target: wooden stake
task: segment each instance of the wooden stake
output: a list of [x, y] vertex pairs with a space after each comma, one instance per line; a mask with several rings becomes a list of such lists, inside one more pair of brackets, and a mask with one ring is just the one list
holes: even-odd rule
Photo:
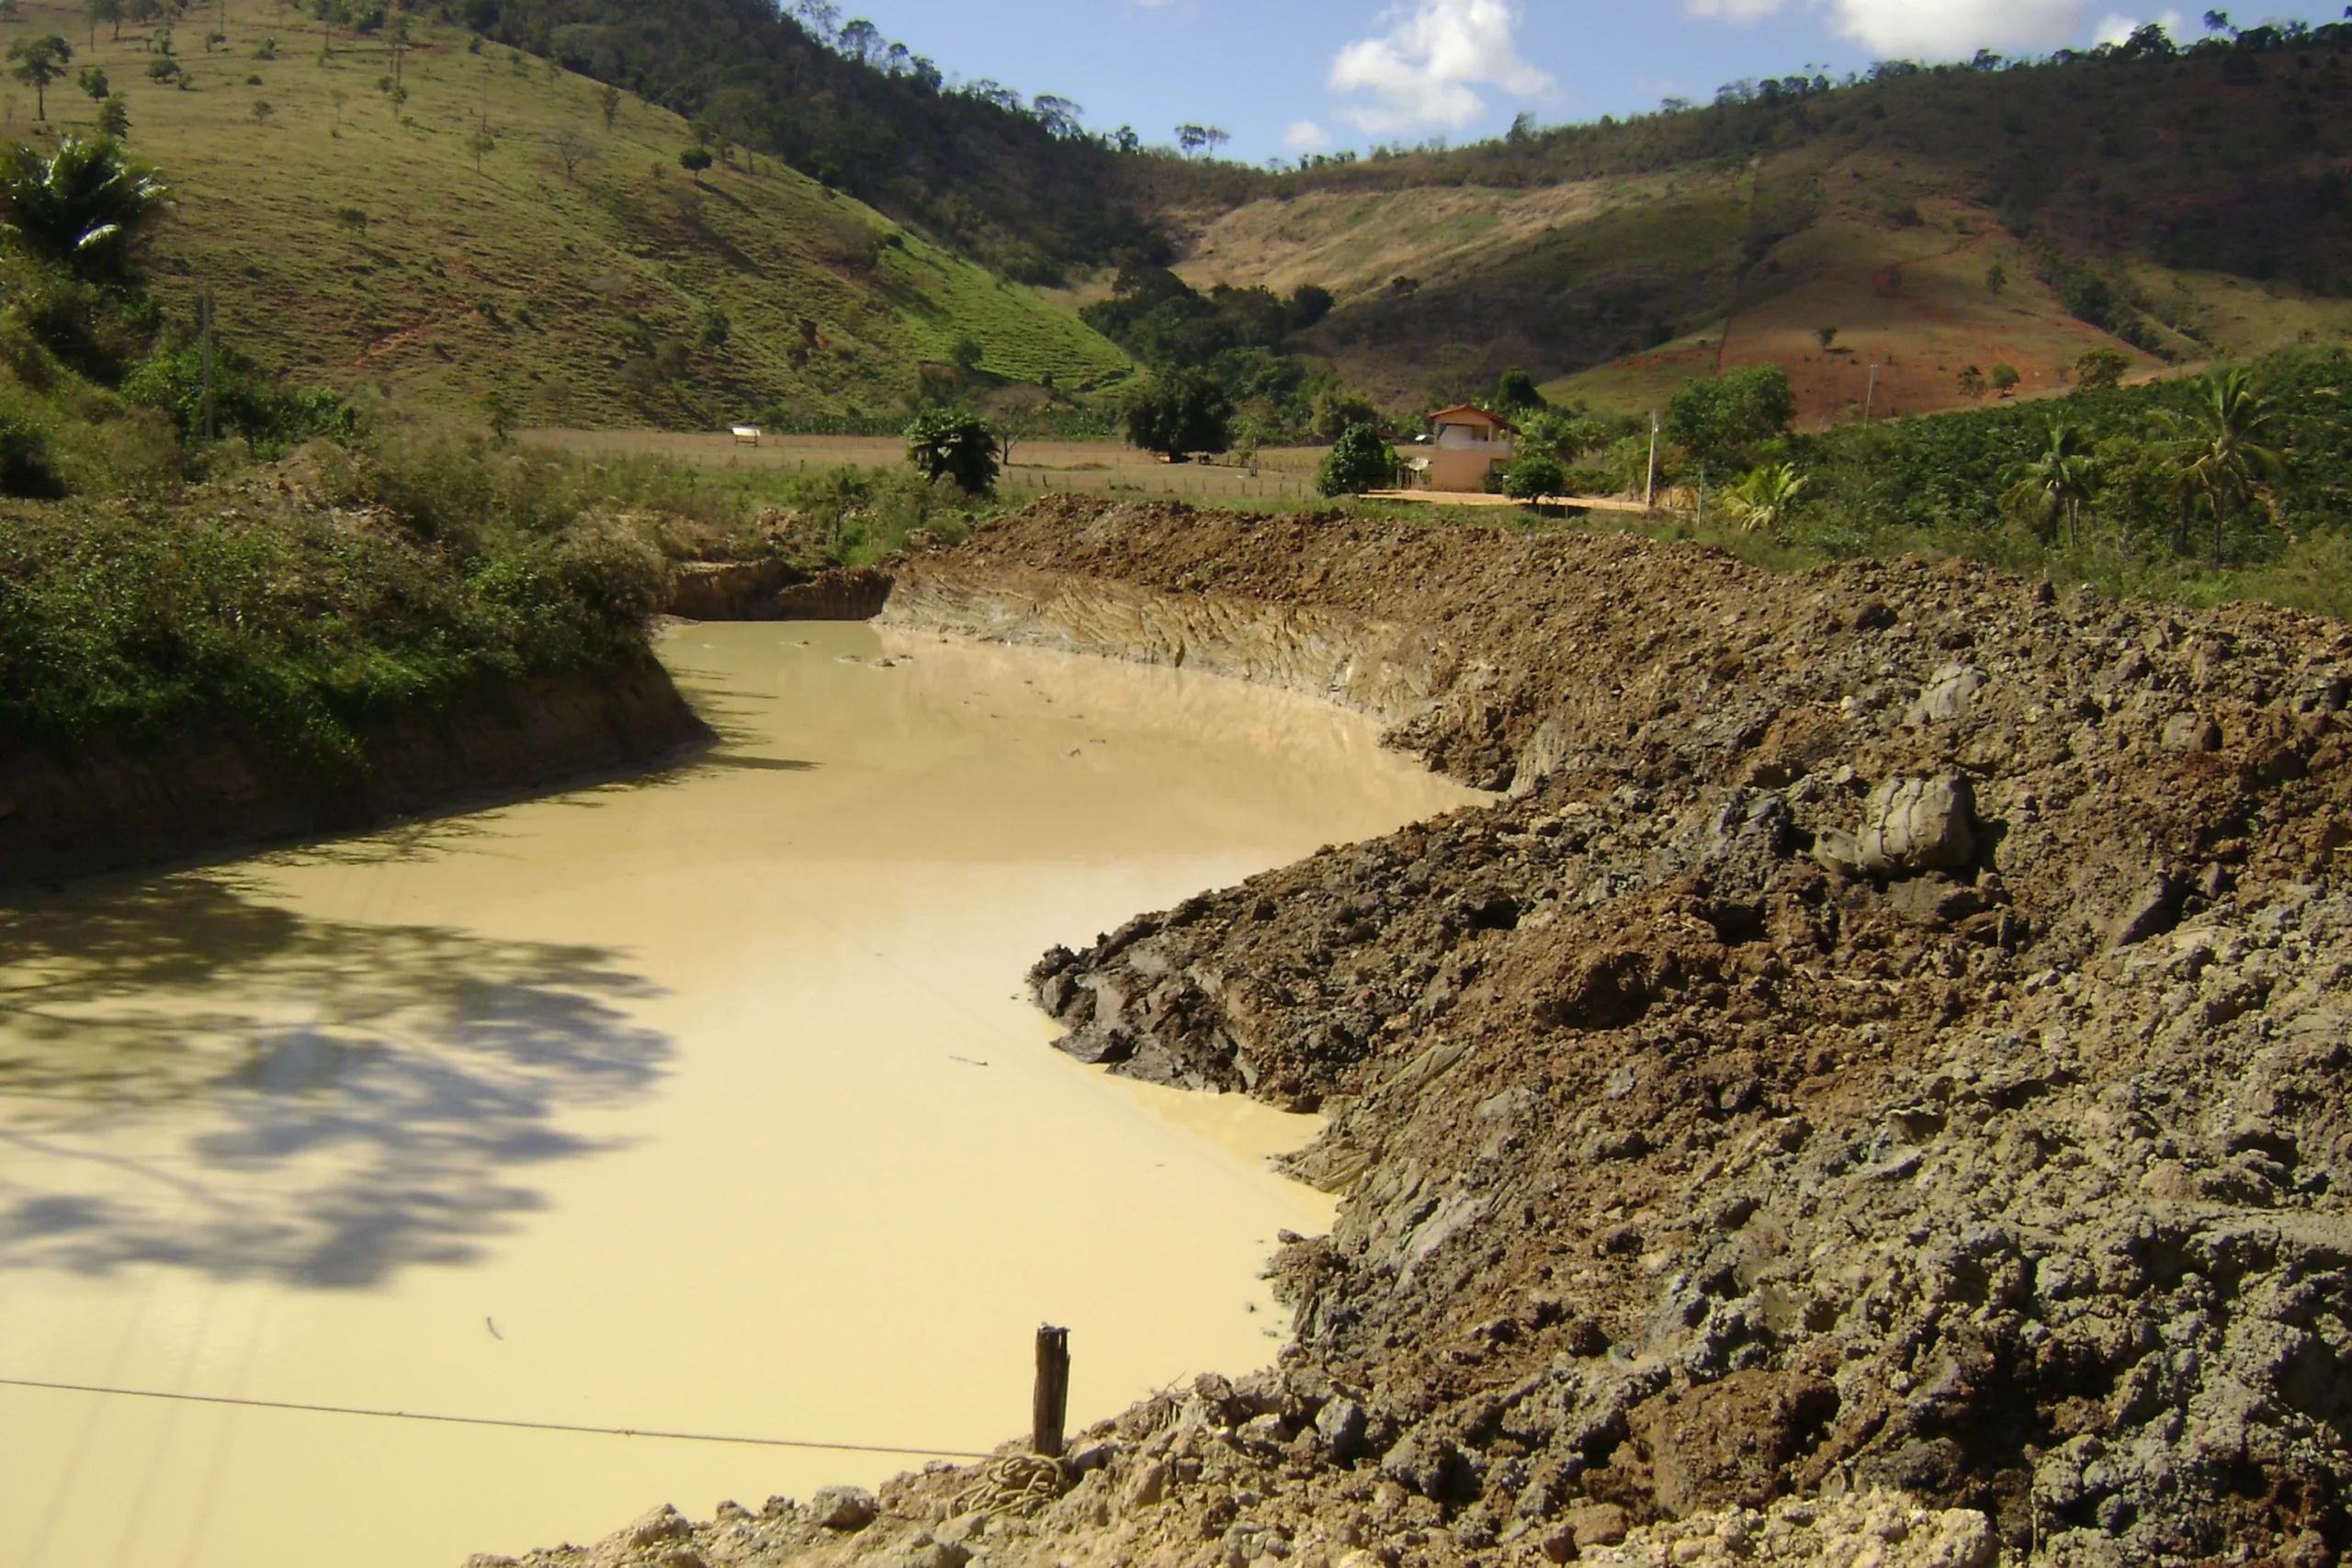
[[1035, 1338], [1035, 1380], [1033, 1407], [1033, 1451], [1045, 1457], [1058, 1457], [1063, 1450], [1069, 1367], [1069, 1329], [1045, 1324], [1038, 1328]]
[[1651, 415], [1648, 459], [1644, 497], [1644, 508], [1645, 515], [1653, 511], [1657, 468], [1657, 443], [1660, 424], [1658, 413], [1654, 410]]

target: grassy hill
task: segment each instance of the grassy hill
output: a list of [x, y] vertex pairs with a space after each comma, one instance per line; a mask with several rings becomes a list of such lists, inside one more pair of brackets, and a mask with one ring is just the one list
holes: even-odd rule
[[[149, 78], [164, 39], [152, 28], [96, 29], [62, 5], [27, 0], [19, 33], [60, 32], [127, 97], [133, 150], [159, 164], [176, 194], [179, 213], [150, 261], [157, 293], [175, 314], [188, 314], [200, 287], [214, 288], [222, 329], [243, 350], [305, 380], [345, 388], [381, 383], [430, 402], [467, 405], [497, 391], [530, 423], [705, 425], [750, 417], [870, 420], [890, 416], [917, 388], [920, 366], [950, 362], [960, 341], [978, 344], [982, 375], [1082, 389], [1126, 374], [1125, 355], [1067, 313], [772, 159], [741, 154], [692, 180], [677, 160], [695, 136], [677, 115], [624, 96], [608, 129], [595, 82], [447, 26], [418, 25], [399, 68], [404, 103], [382, 90], [395, 65], [384, 40], [338, 31], [328, 52], [319, 25], [274, 4], [232, 0], [183, 18], [170, 40], [184, 86]], [[31, 94], [17, 91], [6, 112], [12, 134], [69, 130], [96, 108], [68, 80], [49, 89], [50, 125], [35, 124]], [[568, 134], [587, 152], [568, 174], [557, 142]]]
[[1555, 392], [1619, 408], [1645, 408], [1690, 377], [1771, 360], [1790, 368], [1807, 421], [1831, 421], [1870, 397], [1878, 411], [1957, 407], [1962, 368], [2012, 365], [2024, 395], [2058, 389], [2088, 348], [2114, 348], [2138, 371], [2346, 334], [2352, 310], [2352, 28], [2294, 36], [2263, 29], [2174, 56], [2139, 49], [2006, 68], [1896, 69], [1848, 87], [1816, 80], [1738, 85], [1717, 105], [1439, 152], [1332, 161], [1274, 179], [1246, 204], [1187, 213], [1181, 273], [1196, 285], [1320, 282], [1339, 297], [1336, 310], [1299, 343], [1394, 406], [1415, 406], [1485, 389], [1506, 365], [1524, 364]]

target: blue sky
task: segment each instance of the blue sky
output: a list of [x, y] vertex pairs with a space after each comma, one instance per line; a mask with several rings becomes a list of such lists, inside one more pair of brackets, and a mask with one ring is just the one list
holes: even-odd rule
[[[2187, 14], [2141, 0], [842, 0], [843, 17], [863, 17], [957, 78], [989, 78], [1029, 96], [1051, 92], [1078, 101], [1094, 130], [1130, 124], [1149, 142], [1168, 142], [1181, 120], [1216, 125], [1233, 137], [1223, 155], [1256, 162], [1302, 152], [1443, 137], [1458, 141], [1498, 133], [1522, 109], [1546, 124], [1652, 109], [1669, 95], [1705, 101], [1724, 81], [1821, 67], [1836, 74], [1882, 58], [1962, 59], [1983, 48], [2018, 53], [2088, 44], [2141, 21], [2162, 19], [2184, 40], [2201, 32], [2201, 8]], [[2229, 12], [2239, 25], [2291, 17], [2319, 22], [2343, 14], [2338, 5]]]

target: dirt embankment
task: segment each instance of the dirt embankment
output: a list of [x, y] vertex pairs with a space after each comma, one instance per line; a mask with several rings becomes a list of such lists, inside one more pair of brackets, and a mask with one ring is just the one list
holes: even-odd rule
[[460, 711], [401, 716], [368, 737], [366, 763], [354, 779], [331, 782], [264, 749], [220, 733], [148, 746], [99, 745], [69, 751], [29, 746], [0, 746], [0, 888], [127, 868], [271, 840], [355, 829], [394, 817], [450, 807], [650, 762], [709, 736], [655, 659], [644, 654], [609, 670], [526, 679], [481, 693]]
[[1767, 1561], [1897, 1563], [2256, 1562], [2327, 1568], [2352, 1540], [2343, 1495], [2352, 1471], [2352, 895], [2340, 852], [2352, 840], [2352, 630], [2279, 610], [2125, 607], [1965, 568], [1861, 563], [1772, 577], [1710, 551], [1624, 539], [1116, 506], [1048, 502], [902, 570], [889, 615], [915, 624], [1218, 669], [1325, 693], [1388, 718], [1395, 743], [1510, 796], [1142, 916], [1085, 952], [1048, 953], [1031, 977], [1075, 1054], [1137, 1076], [1324, 1110], [1331, 1127], [1295, 1168], [1346, 1198], [1331, 1237], [1287, 1240], [1273, 1265], [1298, 1313], [1299, 1341], [1274, 1369], [1152, 1399], [1086, 1435], [1059, 1468], [1019, 1460], [900, 1478], [878, 1500], [831, 1494], [695, 1526], [660, 1511], [595, 1548], [533, 1554], [534, 1563], [1182, 1564]]

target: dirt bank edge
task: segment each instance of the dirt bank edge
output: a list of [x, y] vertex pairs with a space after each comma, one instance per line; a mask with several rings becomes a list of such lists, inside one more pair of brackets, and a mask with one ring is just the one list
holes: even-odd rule
[[524, 679], [480, 690], [462, 705], [392, 716], [371, 731], [357, 777], [331, 784], [234, 737], [213, 733], [144, 747], [100, 743], [75, 750], [0, 743], [0, 890], [232, 852], [254, 844], [362, 828], [402, 817], [442, 812], [646, 765], [707, 742], [712, 737], [652, 655], [644, 652], [604, 668]]

